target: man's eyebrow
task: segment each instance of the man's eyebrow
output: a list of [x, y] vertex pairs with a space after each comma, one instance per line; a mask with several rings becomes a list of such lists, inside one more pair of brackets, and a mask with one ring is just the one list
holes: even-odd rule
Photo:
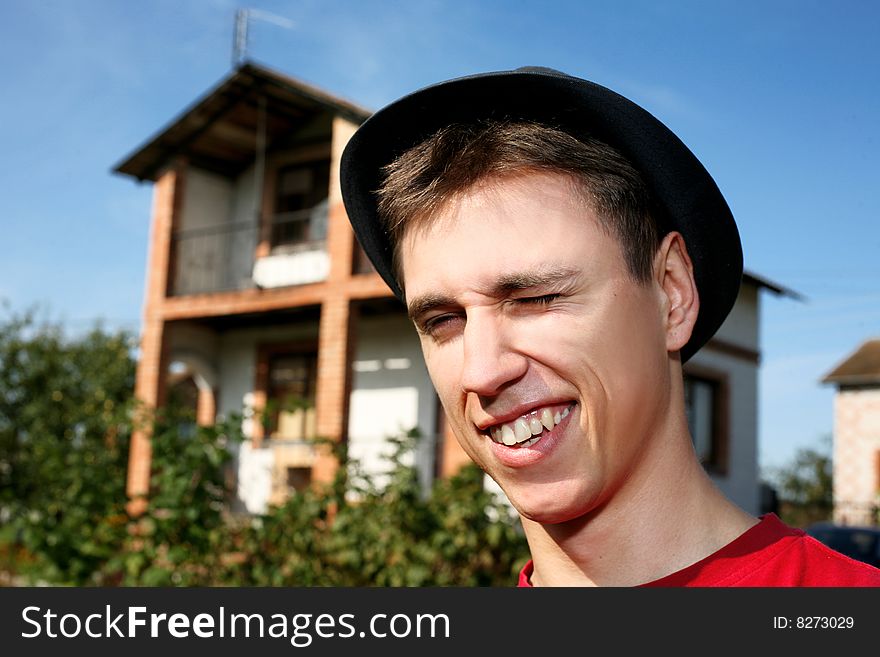
[[411, 320], [415, 322], [419, 317], [436, 308], [452, 306], [456, 304], [455, 300], [451, 297], [445, 295], [433, 293], [429, 293], [416, 297], [408, 304], [408, 315]]
[[[534, 288], [552, 287], [562, 282], [567, 282], [577, 277], [580, 270], [569, 267], [553, 267], [530, 271], [516, 272], [500, 276], [488, 289], [488, 294], [497, 298], [504, 298], [514, 292]], [[408, 316], [413, 321], [428, 312], [441, 307], [449, 307], [457, 305], [457, 301], [452, 297], [437, 293], [427, 293], [414, 298], [408, 305]]]
[[492, 296], [503, 297], [517, 291], [554, 286], [562, 282], [570, 281], [578, 276], [579, 270], [571, 267], [552, 267], [532, 271], [516, 272], [501, 276], [491, 287]]

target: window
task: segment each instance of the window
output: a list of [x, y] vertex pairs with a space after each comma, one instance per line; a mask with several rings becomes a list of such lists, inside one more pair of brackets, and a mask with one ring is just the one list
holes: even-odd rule
[[272, 438], [291, 440], [304, 440], [316, 437], [315, 397], [317, 373], [317, 356], [313, 353], [275, 353], [269, 357], [267, 400], [267, 435]]
[[727, 420], [726, 416], [727, 388], [726, 380], [723, 375], [704, 372], [687, 371], [684, 376], [685, 409], [688, 425], [697, 456], [705, 468], [713, 474], [725, 474], [727, 469]]
[[329, 159], [313, 162], [288, 166], [278, 170], [276, 185], [275, 213], [272, 223], [272, 249], [308, 246], [313, 243], [322, 241], [326, 238], [330, 171]]

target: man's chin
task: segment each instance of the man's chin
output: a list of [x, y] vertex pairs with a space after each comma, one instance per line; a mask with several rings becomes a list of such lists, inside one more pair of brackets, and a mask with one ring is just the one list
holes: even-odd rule
[[581, 501], [567, 501], [558, 497], [552, 499], [538, 500], [531, 498], [518, 496], [510, 501], [522, 518], [543, 525], [547, 525], [564, 523], [583, 516], [590, 511], [589, 506], [585, 506]]

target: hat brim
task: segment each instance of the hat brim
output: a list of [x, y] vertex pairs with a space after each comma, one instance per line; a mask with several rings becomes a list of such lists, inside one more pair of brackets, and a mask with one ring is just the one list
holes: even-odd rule
[[685, 144], [653, 115], [624, 97], [598, 84], [550, 70], [533, 68], [474, 75], [432, 85], [397, 100], [371, 116], [351, 138], [342, 155], [340, 174], [343, 200], [356, 237], [375, 268], [399, 299], [405, 298], [393, 275], [392, 247], [378, 217], [376, 192], [382, 183], [382, 168], [441, 128], [452, 123], [489, 119], [538, 121], [578, 134], [585, 132], [619, 150], [640, 171], [663, 216], [656, 218], [663, 234], [675, 230], [682, 234], [694, 267], [694, 275], [700, 298], [700, 311], [690, 339], [681, 352], [682, 362], [687, 360], [714, 335], [734, 305], [740, 288], [743, 264], [741, 241], [732, 213], [712, 177]]

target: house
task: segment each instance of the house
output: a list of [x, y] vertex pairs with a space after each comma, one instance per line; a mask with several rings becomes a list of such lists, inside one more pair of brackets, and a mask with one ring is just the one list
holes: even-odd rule
[[746, 511], [757, 514], [763, 512], [758, 467], [757, 438], [758, 416], [758, 370], [761, 360], [759, 326], [762, 291], [798, 299], [800, 294], [747, 271], [744, 275], [738, 298], [731, 312], [713, 338], [684, 365], [686, 408], [694, 446], [705, 468], [719, 488]]
[[822, 378], [822, 382], [836, 386], [834, 409], [833, 483], [834, 521], [841, 524], [858, 525], [877, 524], [880, 519], [880, 339], [871, 339], [866, 341]]
[[[191, 401], [200, 423], [211, 423], [218, 414], [246, 411], [245, 430], [250, 439], [237, 454], [238, 498], [243, 509], [257, 513], [314, 482], [330, 480], [338, 465], [329, 453], [315, 448], [309, 439], [318, 436], [348, 442], [349, 454], [361, 460], [368, 471], [380, 471], [387, 436], [416, 426], [423, 437], [414, 458], [424, 484], [457, 470], [467, 459], [450, 433], [422, 359], [419, 343], [402, 307], [371, 267], [353, 237], [340, 196], [337, 167], [343, 146], [370, 112], [305, 83], [251, 63], [244, 63], [115, 167], [116, 172], [155, 184], [140, 359], [135, 394], [150, 406], [162, 405], [171, 393]], [[758, 328], [761, 289], [783, 295], [785, 289], [752, 275], [745, 276], [738, 303], [717, 336], [687, 364], [687, 402], [696, 445], [708, 471], [731, 497], [749, 511], [758, 511], [757, 442], [757, 371], [760, 358]], [[131, 444], [128, 489], [132, 497], [148, 491], [151, 446], [147, 435], [136, 434]]]

